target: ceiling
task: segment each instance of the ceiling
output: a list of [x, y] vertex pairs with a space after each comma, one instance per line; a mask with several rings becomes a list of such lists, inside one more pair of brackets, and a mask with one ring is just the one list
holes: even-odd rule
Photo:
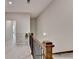
[[[28, 13], [32, 16], [30, 17], [37, 17], [49, 4], [54, 0], [30, 0], [30, 3], [27, 3], [27, 0], [5, 0], [5, 11], [8, 12], [13, 12], [18, 13], [16, 12], [21, 13]], [[12, 4], [10, 5], [9, 6], [9, 1], [12, 1]]]

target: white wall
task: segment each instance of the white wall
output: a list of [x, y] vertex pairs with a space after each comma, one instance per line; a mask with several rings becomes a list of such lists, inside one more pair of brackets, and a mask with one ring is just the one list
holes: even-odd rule
[[35, 17], [34, 19], [30, 19], [30, 30], [33, 34], [34, 32], [35, 37], [36, 36], [36, 32], [37, 28], [36, 30], [37, 25]]
[[15, 20], [16, 22], [16, 41], [19, 45], [20, 42], [20, 44], [24, 44], [25, 42], [25, 33], [30, 32], [30, 18], [29, 14], [16, 13], [6, 13], [6, 19]]
[[72, 0], [54, 0], [53, 3], [48, 7], [50, 8], [46, 8], [48, 9], [44, 11], [44, 14], [43, 12], [37, 20], [37, 38], [41, 41], [45, 40], [44, 39], [43, 34], [41, 33], [46, 32], [47, 34], [47, 39], [51, 41], [55, 44], [54, 51], [55, 52], [64, 51], [68, 50], [72, 50], [73, 48], [73, 11], [72, 13], [73, 9], [72, 5], [73, 6], [72, 4], [74, 4], [72, 2], [74, 1]]

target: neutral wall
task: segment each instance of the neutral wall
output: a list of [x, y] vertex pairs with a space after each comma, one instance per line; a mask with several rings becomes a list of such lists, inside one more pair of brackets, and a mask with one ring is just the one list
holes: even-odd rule
[[36, 32], [37, 28], [36, 30], [37, 25], [36, 20], [35, 18], [31, 19], [30, 20], [30, 32], [34, 33], [35, 37], [36, 36]]
[[[47, 40], [48, 38], [48, 40], [53, 42], [55, 44], [54, 51], [54, 52], [58, 52], [63, 51], [72, 50], [73, 48], [73, 11], [72, 13], [73, 9], [72, 7], [73, 5], [72, 4], [73, 0], [54, 0], [48, 8], [38, 17], [37, 22], [37, 37], [42, 43], [43, 40]], [[46, 39], [44, 36], [43, 38], [43, 33], [46, 32], [47, 34]]]
[[16, 13], [6, 13], [6, 19], [15, 20], [16, 22], [16, 40], [17, 44], [25, 44], [26, 40], [25, 39], [25, 33], [30, 32], [30, 18], [29, 14]]

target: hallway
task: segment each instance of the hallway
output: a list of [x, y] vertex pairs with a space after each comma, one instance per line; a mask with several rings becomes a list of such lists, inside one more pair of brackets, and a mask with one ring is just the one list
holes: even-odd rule
[[[34, 33], [34, 39], [40, 40], [38, 41], [42, 43], [41, 44], [45, 41], [47, 41], [51, 42], [55, 45], [54, 50], [52, 47], [52, 43], [51, 46], [46, 43], [49, 46], [45, 46], [45, 49], [42, 49], [45, 51], [44, 56], [45, 58], [43, 59], [52, 59], [52, 53], [66, 51], [74, 50], [73, 49], [73, 6], [72, 8], [73, 4], [73, 1], [71, 0], [29, 0], [29, 3], [28, 0], [18, 0], [14, 1], [16, 0], [8, 1], [10, 0], [5, 0], [5, 13], [6, 29], [5, 33], [6, 31], [5, 40], [6, 44], [5, 45], [6, 49], [5, 49], [6, 51], [5, 56], [6, 54], [6, 59], [33, 59], [32, 55], [31, 54], [31, 50], [29, 44], [29, 33]], [[42, 54], [37, 44], [38, 42], [35, 43], [36, 45], [32, 44], [34, 49], [33, 51], [35, 52], [34, 57], [34, 59], [41, 59], [41, 56], [40, 55]], [[70, 54], [54, 55], [54, 59], [73, 59], [73, 53], [68, 53]], [[47, 49], [46, 51], [47, 47], [49, 47], [48, 50]], [[48, 56], [51, 55], [51, 57]], [[27, 39], [26, 36], [28, 37]], [[25, 34], [27, 33], [27, 35]], [[32, 42], [34, 42], [33, 40]], [[37, 45], [37, 47], [35, 46]], [[51, 51], [53, 50], [53, 52]], [[48, 51], [50, 52], [47, 52]]]

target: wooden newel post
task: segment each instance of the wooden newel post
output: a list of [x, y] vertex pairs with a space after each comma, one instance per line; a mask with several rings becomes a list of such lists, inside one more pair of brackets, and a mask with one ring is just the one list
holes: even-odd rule
[[44, 59], [53, 59], [52, 50], [52, 49], [54, 46], [52, 42], [44, 42], [45, 46], [45, 52], [44, 56], [45, 54]]

